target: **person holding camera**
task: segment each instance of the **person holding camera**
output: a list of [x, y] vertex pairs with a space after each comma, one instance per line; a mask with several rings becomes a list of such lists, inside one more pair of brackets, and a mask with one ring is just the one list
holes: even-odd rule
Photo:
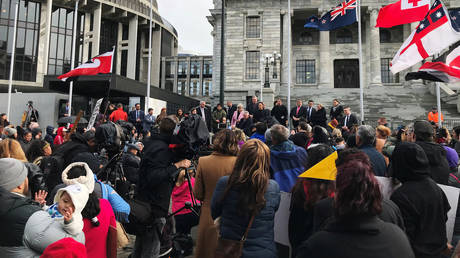
[[151, 204], [152, 216], [151, 224], [147, 226], [145, 230], [137, 235], [134, 250], [133, 257], [158, 257], [160, 249], [160, 238], [168, 213], [172, 191], [180, 168], [188, 168], [192, 163], [186, 159], [174, 163], [175, 157], [173, 153], [169, 148], [176, 124], [175, 119], [169, 116], [161, 120], [159, 128], [159, 134], [152, 135], [150, 139], [145, 143], [144, 156], [139, 169], [139, 178], [143, 178], [138, 182], [137, 194], [137, 198]]

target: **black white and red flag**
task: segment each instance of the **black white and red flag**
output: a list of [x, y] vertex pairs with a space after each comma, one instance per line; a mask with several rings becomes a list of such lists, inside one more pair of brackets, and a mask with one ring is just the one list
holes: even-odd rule
[[64, 74], [57, 78], [65, 82], [68, 78], [86, 75], [90, 75], [105, 74], [112, 72], [112, 67], [113, 51], [110, 51], [98, 56], [93, 58], [89, 61], [81, 65], [65, 74]]

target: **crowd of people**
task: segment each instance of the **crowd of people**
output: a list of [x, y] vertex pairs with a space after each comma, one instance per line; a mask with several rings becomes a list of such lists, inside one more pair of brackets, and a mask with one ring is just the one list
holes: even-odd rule
[[[311, 100], [304, 106], [300, 99], [289, 113], [279, 98], [271, 111], [254, 97], [246, 107], [228, 101], [225, 106], [218, 104], [212, 111], [203, 100], [198, 107], [169, 114], [164, 107], [156, 117], [152, 108], [146, 114], [138, 103], [128, 114], [122, 104], [108, 106], [107, 114], [101, 114], [91, 131], [62, 124], [57, 128], [47, 126], [44, 135], [38, 121], [16, 126], [10, 124], [5, 114], [0, 114], [0, 225], [7, 234], [0, 235], [0, 257], [61, 257], [65, 253], [80, 257], [117, 257], [117, 248], [126, 247], [126, 231], [136, 235], [131, 257], [184, 257], [193, 253], [196, 258], [216, 257], [284, 257], [275, 241], [275, 216], [280, 208], [281, 192], [290, 193], [288, 233], [292, 257], [450, 257], [455, 251], [460, 238], [460, 213], [457, 213], [452, 240], [448, 240], [446, 225], [450, 204], [439, 184], [460, 188], [459, 158], [460, 152], [460, 126], [450, 130], [436, 127], [433, 109], [430, 121], [418, 120], [391, 131], [384, 118], [379, 119], [377, 127], [361, 125], [349, 106], [342, 106], [339, 100], [334, 100], [327, 117], [326, 107]], [[204, 125], [212, 137], [208, 152], [201, 151], [191, 158], [181, 155], [173, 138], [179, 124], [189, 119], [195, 119]], [[120, 146], [120, 154], [111, 152], [108, 142], [102, 142], [96, 137], [100, 126], [129, 122], [128, 136]], [[336, 174], [331, 177], [331, 171], [323, 171], [329, 177], [301, 176], [336, 152], [338, 157], [335, 161]], [[377, 177], [391, 178], [396, 190], [389, 197], [383, 194]], [[195, 245], [191, 237], [191, 229], [198, 225], [198, 234]], [[121, 176], [112, 177], [110, 168], [120, 168]], [[241, 249], [229, 249], [233, 241], [243, 245]], [[242, 251], [234, 256], [229, 256], [228, 250]], [[63, 110], [61, 116], [67, 116], [67, 110]]]

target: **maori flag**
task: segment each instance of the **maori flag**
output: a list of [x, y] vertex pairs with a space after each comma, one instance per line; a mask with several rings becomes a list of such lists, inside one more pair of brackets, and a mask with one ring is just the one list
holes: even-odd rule
[[70, 71], [69, 72], [58, 77], [59, 80], [65, 81], [69, 78], [74, 77], [85, 75], [89, 75], [106, 74], [112, 72], [112, 65], [113, 51], [111, 51], [95, 57], [91, 60]]

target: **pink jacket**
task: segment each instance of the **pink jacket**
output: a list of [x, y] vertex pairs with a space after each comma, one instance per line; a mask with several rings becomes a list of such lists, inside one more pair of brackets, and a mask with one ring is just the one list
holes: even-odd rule
[[[181, 186], [174, 186], [172, 194], [172, 209], [173, 213], [185, 206], [185, 202], [192, 202], [190, 193], [189, 188], [188, 182], [186, 179], [182, 184]], [[181, 215], [191, 213], [191, 211], [186, 209], [185, 209], [175, 215]], [[195, 178], [191, 177], [191, 182], [192, 186], [192, 190], [195, 184]]]
[[235, 111], [232, 118], [231, 122], [231, 126], [236, 126], [236, 123], [242, 119], [243, 117], [243, 113], [242, 111], [238, 117], [237, 118], [238, 111]]

